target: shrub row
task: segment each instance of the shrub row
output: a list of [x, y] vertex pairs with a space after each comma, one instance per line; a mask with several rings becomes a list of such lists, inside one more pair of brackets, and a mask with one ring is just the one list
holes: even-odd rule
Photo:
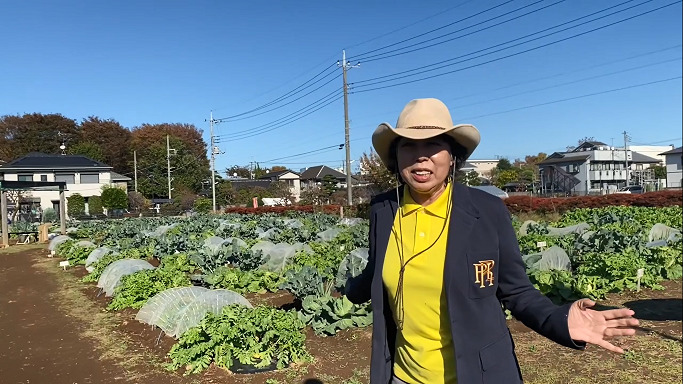
[[656, 207], [663, 207], [679, 205], [683, 205], [683, 193], [679, 190], [668, 190], [639, 194], [613, 194], [598, 196], [587, 196], [556, 198], [541, 198], [525, 196], [512, 196], [504, 200], [508, 208], [511, 213], [550, 213], [552, 212], [561, 213], [578, 208], [600, 208], [610, 206], [633, 206]]
[[225, 213], [252, 214], [261, 214], [268, 213], [283, 214], [289, 212], [301, 212], [310, 213], [319, 212], [330, 214], [339, 214], [340, 210], [340, 205], [293, 205], [291, 206], [261, 206], [256, 208], [250, 207], [229, 207], [224, 210]]

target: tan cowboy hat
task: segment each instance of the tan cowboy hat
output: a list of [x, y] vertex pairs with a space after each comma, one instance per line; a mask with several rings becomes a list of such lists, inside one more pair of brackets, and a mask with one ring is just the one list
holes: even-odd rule
[[448, 135], [466, 149], [465, 160], [470, 156], [480, 142], [480, 134], [475, 126], [468, 124], [453, 125], [452, 119], [448, 109], [442, 101], [432, 98], [412, 100], [405, 106], [398, 119], [395, 130], [389, 123], [382, 123], [377, 127], [372, 136], [373, 147], [384, 164], [391, 170], [395, 170], [394, 157], [390, 152], [392, 143], [398, 138], [403, 137], [416, 140], [428, 139], [443, 134]]

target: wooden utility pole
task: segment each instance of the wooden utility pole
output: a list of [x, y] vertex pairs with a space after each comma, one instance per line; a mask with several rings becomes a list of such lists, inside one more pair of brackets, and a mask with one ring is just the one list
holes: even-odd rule
[[359, 63], [353, 66], [346, 60], [345, 49], [342, 52], [342, 62], [337, 64], [341, 66], [343, 74], [343, 91], [344, 109], [345, 131], [346, 168], [347, 202], [349, 206], [353, 205], [352, 192], [350, 149], [350, 134], [348, 110], [348, 90], [347, 73], [348, 69], [359, 66]]

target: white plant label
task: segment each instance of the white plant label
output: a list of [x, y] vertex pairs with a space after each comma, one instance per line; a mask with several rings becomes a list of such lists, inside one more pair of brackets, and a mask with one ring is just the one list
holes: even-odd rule
[[539, 248], [543, 248], [547, 246], [547, 243], [544, 241], [541, 241], [537, 242], [537, 247]]
[[69, 261], [67, 260], [65, 261], [61, 261], [59, 264], [59, 266], [63, 267], [64, 270], [66, 270], [66, 267], [70, 265]]

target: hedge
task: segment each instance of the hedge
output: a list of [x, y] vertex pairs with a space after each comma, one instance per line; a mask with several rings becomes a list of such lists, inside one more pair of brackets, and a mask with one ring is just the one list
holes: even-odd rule
[[543, 198], [524, 196], [512, 196], [503, 200], [511, 213], [552, 213], [550, 212], [562, 213], [577, 208], [600, 208], [610, 206], [630, 206], [663, 207], [679, 205], [683, 205], [683, 195], [681, 190], [667, 190], [663, 191], [651, 192], [641, 194], [613, 194], [597, 196], [587, 196], [556, 198]]

